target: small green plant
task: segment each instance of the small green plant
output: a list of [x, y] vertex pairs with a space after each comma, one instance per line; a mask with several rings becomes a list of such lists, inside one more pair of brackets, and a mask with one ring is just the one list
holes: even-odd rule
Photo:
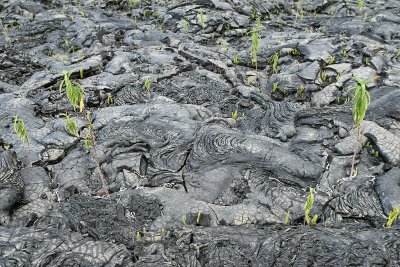
[[279, 53], [275, 53], [273, 57], [273, 63], [272, 65], [273, 71], [276, 75], [277, 73], [278, 64], [279, 58]]
[[135, 8], [137, 3], [137, 0], [129, 0], [129, 5], [131, 8]]
[[236, 110], [232, 112], [231, 113], [232, 120], [233, 119], [236, 121], [238, 117], [238, 111]]
[[330, 55], [328, 64], [331, 65], [335, 62], [335, 57], [332, 55]]
[[258, 63], [257, 54], [260, 48], [260, 36], [258, 30], [255, 28], [254, 27], [252, 31], [251, 40], [252, 44], [250, 50], [252, 57], [252, 63], [254, 67], [255, 65], [256, 71], [258, 70], [258, 66], [257, 61]]
[[397, 208], [396, 208], [392, 210], [389, 215], [388, 220], [383, 226], [383, 227], [387, 228], [391, 228], [391, 227], [393, 223], [397, 218], [399, 213], [399, 209]]
[[379, 151], [378, 150], [374, 152], [374, 155], [377, 159], [379, 156]]
[[341, 55], [346, 58], [348, 59], [348, 51], [346, 50], [342, 50]]
[[107, 99], [107, 103], [108, 105], [112, 105], [114, 102], [112, 95], [108, 95]]
[[200, 225], [201, 219], [201, 211], [202, 210], [198, 211], [197, 215], [196, 224], [199, 225]]
[[201, 9], [199, 11], [199, 23], [203, 29], [205, 28], [206, 24], [206, 18], [205, 16], [204, 11], [205, 10]]
[[297, 90], [296, 94], [299, 96], [302, 96], [304, 92], [305, 88], [304, 85], [301, 85]]
[[79, 137], [78, 129], [77, 124], [75, 120], [71, 119], [70, 115], [66, 113], [61, 113], [60, 115], [66, 118], [66, 120], [64, 124], [64, 129], [69, 133], [74, 136]]
[[13, 124], [14, 130], [17, 136], [20, 140], [23, 143], [27, 142], [28, 144], [30, 143], [30, 139], [27, 133], [27, 130], [23, 120], [18, 117], [18, 115], [15, 115], [14, 117]]
[[287, 211], [286, 216], [285, 214], [284, 224], [288, 225], [290, 221], [291, 217], [290, 211]]
[[293, 56], [297, 56], [301, 55], [301, 52], [299, 50], [295, 49], [294, 49], [290, 52]]
[[183, 28], [184, 28], [187, 33], [189, 29], [189, 22], [187, 20], [183, 20]]
[[27, 129], [23, 120], [18, 117], [18, 115], [15, 115], [13, 121], [13, 127], [16, 134], [20, 141], [23, 143], [27, 142], [28, 146], [28, 156], [29, 166], [31, 166], [31, 154], [30, 139], [27, 133]]
[[1, 20], [0, 21], [0, 29], [1, 29], [5, 39], [6, 39], [7, 42], [10, 42], [11, 41], [9, 37], [9, 33], [8, 26], [3, 24]]
[[187, 221], [185, 213], [183, 216], [182, 214], [182, 223], [183, 225], [187, 225]]
[[313, 215], [315, 216], [311, 219], [309, 215], [310, 212], [312, 208], [315, 198], [315, 197], [313, 193], [313, 188], [310, 188], [310, 191], [305, 205], [304, 208], [305, 222], [306, 220], [307, 225], [311, 226], [315, 224], [317, 224], [316, 223], [318, 219], [318, 215]]
[[370, 102], [370, 95], [367, 90], [366, 85], [368, 84], [369, 80], [364, 81], [357, 77], [352, 78], [357, 82], [357, 85], [350, 88], [348, 91], [354, 91], [353, 98], [353, 106], [352, 110], [353, 120], [355, 125], [357, 129], [357, 134], [355, 147], [353, 157], [351, 170], [350, 177], [352, 177], [354, 172], [353, 169], [354, 169], [357, 150], [360, 140], [360, 133], [361, 123], [365, 116], [368, 106]]
[[239, 65], [239, 59], [238, 55], [235, 54], [233, 58], [233, 63], [237, 65], [238, 63]]
[[363, 0], [359, 0], [357, 4], [358, 9], [361, 11], [362, 11], [363, 7], [364, 9], [365, 4]]
[[80, 68], [80, 78], [83, 79], [83, 68]]
[[326, 72], [324, 69], [321, 73], [321, 78], [323, 82], [326, 82], [327, 76]]
[[279, 82], [275, 82], [273, 85], [273, 87], [272, 92], [276, 92], [278, 90]]
[[138, 231], [137, 230], [136, 235], [135, 237], [136, 241], [141, 242], [142, 241], [142, 237], [140, 232]]
[[150, 91], [151, 85], [151, 83], [149, 78], [146, 78], [144, 84], [144, 88], [148, 91]]
[[64, 87], [69, 101], [74, 110], [79, 107], [80, 112], [82, 112], [84, 108], [84, 90], [83, 88], [78, 82], [69, 80], [71, 75], [72, 75], [73, 71], [63, 71], [63, 76], [64, 78], [59, 87], [60, 92], [61, 94]]

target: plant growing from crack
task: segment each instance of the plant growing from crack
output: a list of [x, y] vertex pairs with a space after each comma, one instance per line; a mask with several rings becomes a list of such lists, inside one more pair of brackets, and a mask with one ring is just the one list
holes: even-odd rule
[[189, 22], [187, 20], [183, 20], [183, 28], [184, 28], [187, 33], [189, 29]]
[[7, 25], [4, 25], [0, 19], [0, 29], [1, 29], [5, 39], [6, 39], [7, 42], [11, 42], [11, 40], [9, 36], [9, 31]]
[[27, 129], [23, 120], [18, 117], [18, 115], [15, 115], [13, 121], [13, 127], [16, 134], [18, 138], [24, 145], [25, 141], [28, 145], [28, 156], [29, 166], [31, 166], [31, 155], [30, 157], [31, 152], [30, 139], [27, 133]]
[[353, 177], [355, 163], [357, 152], [358, 147], [360, 142], [360, 136], [361, 124], [365, 116], [368, 106], [370, 103], [370, 95], [366, 87], [369, 80], [364, 80], [364, 81], [357, 77], [352, 78], [357, 82], [357, 85], [350, 88], [348, 91], [354, 91], [353, 96], [353, 101], [352, 114], [354, 123], [357, 129], [356, 141], [354, 151], [351, 168], [350, 177]]
[[201, 8], [199, 11], [198, 17], [199, 15], [199, 23], [203, 29], [204, 29], [206, 25], [205, 21], [206, 23], [206, 18], [204, 12], [203, 8], [202, 10]]
[[382, 226], [386, 228], [391, 228], [391, 227], [393, 223], [397, 218], [399, 213], [399, 208], [394, 208], [396, 209], [393, 209], [390, 213], [388, 217], [388, 221]]
[[[93, 149], [93, 157], [96, 163], [96, 169], [98, 171], [102, 185], [102, 187], [97, 193], [104, 194], [108, 194], [108, 187], [100, 166], [97, 150], [95, 134], [94, 135], [92, 120], [90, 111], [84, 110], [84, 94], [85, 96], [84, 88], [76, 81], [72, 81], [70, 78], [73, 72], [75, 71], [63, 71], [63, 80], [60, 84], [60, 94], [64, 88], [69, 101], [74, 110], [79, 107], [79, 112], [81, 113], [86, 125], [87, 130], [86, 135], [84, 138], [84, 144], [87, 149]], [[80, 137], [78, 131], [75, 121], [71, 119], [70, 115], [66, 114], [62, 114], [66, 119], [65, 126], [65, 130], [71, 134], [75, 136]]]
[[60, 84], [60, 85], [59, 89], [61, 94], [64, 87], [65, 88], [66, 94], [69, 101], [74, 110], [74, 111], [79, 107], [80, 112], [82, 112], [84, 108], [84, 90], [83, 88], [78, 82], [69, 80], [71, 75], [72, 75], [73, 71], [63, 71], [63, 80]]
[[238, 55], [234, 55], [233, 59], [233, 63], [237, 65], [238, 63], [239, 65], [239, 59]]
[[310, 188], [310, 191], [305, 204], [304, 209], [304, 213], [306, 224], [310, 226], [315, 225], [318, 219], [318, 215], [315, 214], [312, 219], [310, 218], [309, 214], [312, 208], [315, 198], [314, 194], [313, 193], [313, 188]]
[[74, 136], [79, 137], [78, 129], [76, 121], [72, 119], [70, 115], [67, 113], [61, 113], [60, 115], [64, 117], [65, 117], [64, 128], [67, 132]]
[[278, 65], [279, 57], [279, 53], [275, 53], [273, 57], [273, 61], [272, 65], [273, 71], [276, 75], [277, 73]]
[[257, 54], [260, 48], [260, 35], [258, 29], [254, 28], [253, 27], [251, 38], [251, 42], [252, 44], [250, 50], [252, 58], [252, 62], [253, 66], [255, 66], [257, 73], [258, 67], [258, 63], [257, 65], [258, 60], [257, 58]]

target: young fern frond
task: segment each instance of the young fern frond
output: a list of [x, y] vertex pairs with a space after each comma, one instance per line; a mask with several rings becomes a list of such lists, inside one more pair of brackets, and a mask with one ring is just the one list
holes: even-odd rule
[[384, 225], [385, 228], [390, 228], [395, 220], [397, 219], [399, 212], [399, 208], [394, 208], [396, 209], [393, 209], [389, 215], [388, 220]]
[[310, 218], [309, 214], [312, 208], [315, 198], [314, 194], [313, 193], [313, 189], [311, 188], [305, 204], [304, 209], [305, 220], [307, 224], [308, 225], [310, 226], [315, 225], [318, 219], [318, 215], [314, 215], [312, 219]]
[[70, 115], [66, 113], [59, 114], [67, 119], [66, 120], [64, 124], [64, 129], [69, 133], [74, 136], [79, 137], [78, 129], [77, 124], [75, 120], [71, 119]]
[[80, 112], [82, 112], [84, 108], [84, 90], [83, 88], [78, 82], [69, 80], [71, 75], [72, 75], [73, 71], [63, 71], [64, 80], [60, 83], [60, 87], [59, 88], [61, 94], [64, 87], [65, 88], [66, 94], [69, 101], [74, 110], [79, 107]]
[[258, 29], [254, 28], [253, 27], [251, 39], [252, 43], [250, 50], [252, 57], [252, 63], [256, 68], [256, 72], [257, 70], [257, 63], [258, 59], [257, 58], [257, 54], [260, 48], [260, 37]]

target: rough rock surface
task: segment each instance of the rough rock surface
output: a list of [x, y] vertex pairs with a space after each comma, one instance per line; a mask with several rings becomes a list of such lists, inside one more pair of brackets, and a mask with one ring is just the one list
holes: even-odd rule
[[[367, 1], [198, 0], [194, 1], [172, 0], [41, 0], [0, 0], [0, 266], [400, 266], [398, 220], [389, 228], [383, 227], [390, 212], [400, 206], [400, 8], [397, 0]], [[372, 100], [361, 128], [360, 145], [355, 143], [357, 130], [353, 124], [351, 87], [357, 84], [353, 77], [368, 80], [367, 87]], [[70, 79], [84, 88], [84, 98], [79, 108], [71, 105], [63, 85], [64, 71], [71, 72]], [[315, 199], [310, 215], [318, 215], [317, 225], [306, 226], [304, 210], [309, 188], [314, 188]], [[15, 132], [14, 115], [24, 122], [30, 142], [22, 142]], [[251, 53], [251, 35], [254, 31], [260, 38], [256, 65]], [[76, 121], [76, 133], [67, 132], [67, 116]], [[349, 177], [354, 150], [356, 155], [357, 176]]]

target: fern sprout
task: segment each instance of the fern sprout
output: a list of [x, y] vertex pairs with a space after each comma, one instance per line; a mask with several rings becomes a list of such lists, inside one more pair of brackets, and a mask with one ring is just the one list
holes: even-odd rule
[[205, 23], [206, 19], [205, 16], [204, 11], [205, 10], [201, 9], [199, 11], [199, 24], [203, 27], [201, 28], [205, 28], [206, 24]]
[[70, 115], [66, 113], [59, 114], [67, 119], [66, 120], [64, 124], [64, 129], [69, 133], [74, 136], [79, 137], [78, 128], [75, 120], [71, 119]]
[[83, 88], [78, 82], [70, 80], [70, 77], [73, 72], [73, 71], [67, 72], [69, 71], [63, 71], [64, 80], [60, 83], [60, 92], [61, 94], [63, 88], [65, 87], [66, 94], [69, 101], [74, 110], [79, 107], [80, 112], [82, 112], [84, 107], [84, 90]]
[[273, 71], [276, 75], [277, 71], [279, 57], [279, 53], [275, 53], [273, 57], [273, 61], [272, 68], [273, 66]]
[[27, 142], [28, 144], [30, 143], [30, 139], [28, 135], [27, 134], [27, 130], [23, 120], [18, 117], [18, 115], [15, 115], [14, 118], [13, 122], [14, 130], [17, 136], [20, 140], [23, 143]]
[[311, 188], [305, 204], [304, 209], [305, 220], [308, 225], [310, 226], [315, 225], [318, 219], [318, 215], [313, 215], [315, 216], [311, 219], [309, 215], [310, 212], [312, 208], [315, 198], [314, 194], [313, 193], [313, 189]]
[[260, 48], [260, 35], [257, 29], [255, 28], [253, 28], [251, 38], [252, 45], [250, 49], [250, 50], [252, 57], [252, 63], [256, 68], [256, 72], [257, 70], [257, 54]]
[[150, 79], [148, 78], [146, 78], [144, 83], [144, 87], [148, 92], [150, 90], [151, 84]]
[[396, 208], [392, 210], [389, 215], [388, 220], [384, 225], [384, 227], [389, 228], [391, 227], [393, 223], [397, 218], [399, 213], [399, 209], [397, 208]]

